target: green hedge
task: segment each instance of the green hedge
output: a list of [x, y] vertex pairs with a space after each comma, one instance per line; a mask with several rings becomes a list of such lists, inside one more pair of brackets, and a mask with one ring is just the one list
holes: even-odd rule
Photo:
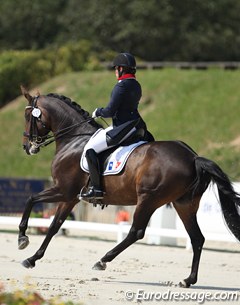
[[49, 77], [51, 69], [51, 63], [43, 59], [38, 52], [30, 51], [9, 51], [1, 54], [0, 59], [0, 106], [2, 106], [12, 99], [20, 94], [20, 84], [24, 84], [30, 86], [35, 85], [38, 78], [40, 82], [45, 80]]
[[5, 51], [0, 54], [0, 107], [1, 107], [20, 94], [20, 84], [24, 85], [29, 88], [49, 79], [54, 76], [60, 74], [73, 71], [79, 71], [85, 69], [97, 70], [101, 68], [98, 58], [91, 50], [91, 45], [86, 41], [81, 41], [77, 43], [67, 44], [58, 48], [33, 51]]

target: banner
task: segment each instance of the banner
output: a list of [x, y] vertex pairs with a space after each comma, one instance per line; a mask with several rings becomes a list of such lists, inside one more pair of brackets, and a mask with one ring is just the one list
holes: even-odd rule
[[[29, 179], [13, 178], [0, 178], [0, 214], [13, 213], [23, 213], [27, 199], [32, 195], [40, 192], [45, 189], [46, 180]], [[43, 207], [42, 203], [37, 203], [39, 204], [34, 205], [33, 210], [35, 212], [43, 211]]]

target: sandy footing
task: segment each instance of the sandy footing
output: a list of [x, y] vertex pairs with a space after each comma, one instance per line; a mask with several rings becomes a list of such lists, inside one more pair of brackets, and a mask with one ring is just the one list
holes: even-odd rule
[[[85, 305], [132, 304], [146, 303], [155, 304], [167, 304], [180, 303], [196, 304], [211, 303], [207, 298], [219, 298], [227, 304], [240, 304], [240, 244], [230, 243], [207, 244], [203, 252], [200, 266], [198, 283], [188, 290], [176, 286], [179, 282], [189, 275], [192, 258], [192, 252], [180, 247], [153, 246], [142, 243], [136, 243], [122, 253], [113, 261], [109, 263], [105, 271], [92, 270], [92, 266], [109, 250], [117, 244], [114, 240], [102, 240], [100, 235], [93, 238], [74, 235], [64, 236], [56, 236], [51, 242], [44, 257], [36, 263], [36, 267], [32, 269], [25, 269], [20, 262], [33, 255], [42, 243], [44, 236], [30, 235], [30, 245], [24, 250], [17, 250], [17, 234], [11, 233], [0, 233], [1, 240], [0, 255], [0, 281], [8, 292], [20, 289], [32, 289], [38, 292], [46, 299], [58, 297], [64, 300], [79, 302]], [[232, 294], [234, 300], [222, 300]], [[238, 300], [235, 294], [239, 295]]]

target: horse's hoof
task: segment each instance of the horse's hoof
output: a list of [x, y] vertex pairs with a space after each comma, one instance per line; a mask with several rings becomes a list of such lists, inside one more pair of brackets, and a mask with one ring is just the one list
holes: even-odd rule
[[178, 283], [180, 284], [178, 286], [182, 288], [189, 288], [190, 286], [190, 284], [189, 284], [184, 280]]
[[22, 264], [24, 267], [30, 269], [30, 268], [34, 268], [35, 267], [35, 263], [33, 264], [32, 265], [28, 259], [27, 259], [23, 261]]
[[18, 241], [18, 249], [21, 250], [26, 248], [29, 244], [29, 238], [27, 236], [23, 236], [19, 238]]
[[92, 269], [97, 270], [105, 270], [107, 266], [108, 265], [104, 262], [98, 261], [92, 268]]

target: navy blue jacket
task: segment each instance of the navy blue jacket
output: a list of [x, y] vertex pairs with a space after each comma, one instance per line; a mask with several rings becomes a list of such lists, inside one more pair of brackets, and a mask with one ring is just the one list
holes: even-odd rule
[[138, 112], [138, 106], [142, 93], [141, 86], [135, 78], [125, 78], [127, 79], [120, 80], [115, 86], [112, 91], [110, 100], [108, 104], [105, 108], [98, 108], [95, 115], [105, 118], [110, 118], [111, 116], [113, 122], [113, 126], [118, 126], [126, 122], [138, 119], [140, 116]]

